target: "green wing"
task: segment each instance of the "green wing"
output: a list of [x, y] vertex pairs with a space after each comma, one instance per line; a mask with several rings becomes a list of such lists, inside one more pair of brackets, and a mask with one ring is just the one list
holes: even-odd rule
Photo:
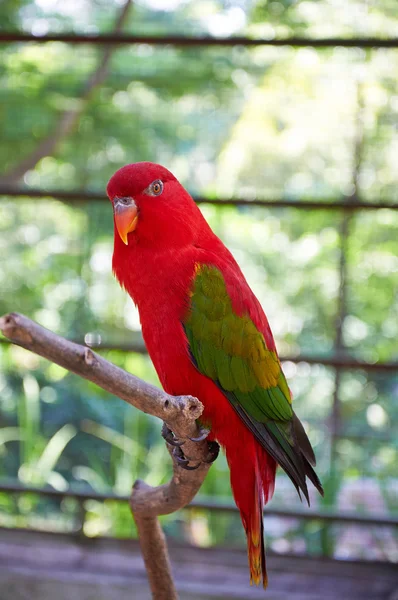
[[191, 288], [189, 309], [183, 323], [187, 337], [192, 360], [199, 371], [213, 380], [223, 392], [239, 415], [261, 444], [285, 470], [297, 488], [308, 498], [306, 474], [321, 492], [321, 485], [311, 466], [315, 461], [313, 450], [301, 424], [292, 409], [290, 392], [276, 352], [267, 347], [263, 333], [258, 330], [248, 315], [239, 316], [234, 312], [222, 273], [214, 266], [197, 264]]

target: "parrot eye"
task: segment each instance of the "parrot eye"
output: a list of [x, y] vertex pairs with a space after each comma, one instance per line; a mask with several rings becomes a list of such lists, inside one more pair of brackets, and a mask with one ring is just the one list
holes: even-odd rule
[[148, 187], [146, 191], [147, 194], [153, 196], [158, 196], [162, 193], [163, 189], [163, 182], [160, 180], [155, 180], [155, 181], [151, 183]]

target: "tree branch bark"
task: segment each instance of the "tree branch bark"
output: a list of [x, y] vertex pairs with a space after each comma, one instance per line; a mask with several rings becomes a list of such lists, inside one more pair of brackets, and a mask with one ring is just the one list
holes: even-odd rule
[[[84, 85], [77, 105], [70, 109], [64, 111], [60, 116], [54, 130], [35, 147], [31, 154], [22, 159], [20, 163], [11, 168], [9, 172], [0, 177], [0, 183], [6, 185], [15, 184], [29, 170], [33, 169], [41, 159], [51, 154], [62, 140], [66, 138], [73, 130], [94, 90], [103, 83], [108, 73], [108, 69], [111, 58], [118, 46], [107, 45], [104, 48], [96, 69], [91, 75]], [[112, 34], [120, 34], [127, 19], [132, 0], [126, 0], [117, 19]]]
[[177, 594], [173, 582], [165, 538], [158, 521], [157, 516], [171, 513], [183, 507], [193, 499], [204, 480], [210, 465], [205, 462], [208, 457], [208, 442], [192, 442], [189, 438], [197, 437], [200, 433], [196, 421], [202, 414], [203, 406], [199, 400], [190, 396], [172, 396], [128, 373], [103, 358], [88, 348], [72, 342], [51, 332], [24, 316], [16, 313], [10, 313], [0, 318], [0, 331], [12, 342], [43, 357], [96, 384], [144, 412], [155, 416], [163, 420], [178, 438], [186, 440], [183, 447], [185, 457], [199, 466], [196, 470], [185, 471], [173, 460], [173, 475], [169, 483], [156, 487], [152, 487], [139, 480], [135, 481], [130, 501], [130, 505], [138, 530], [142, 552], [153, 596], [157, 600], [177, 600]]

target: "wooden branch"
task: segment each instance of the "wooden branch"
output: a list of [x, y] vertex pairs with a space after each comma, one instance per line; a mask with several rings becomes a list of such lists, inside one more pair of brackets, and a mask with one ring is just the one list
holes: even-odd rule
[[[4, 184], [16, 183], [29, 170], [33, 169], [41, 159], [52, 154], [61, 141], [67, 137], [74, 129], [87, 103], [95, 89], [102, 84], [108, 74], [109, 64], [112, 56], [118, 47], [110, 45], [105, 45], [101, 54], [97, 67], [85, 83], [75, 107], [68, 109], [61, 113], [54, 130], [37, 145], [29, 155], [24, 158], [7, 173], [0, 177], [0, 182]], [[122, 31], [128, 16], [130, 8], [132, 4], [132, 0], [126, 0], [119, 14], [112, 34], [119, 35]]]
[[189, 439], [200, 435], [196, 421], [202, 414], [203, 406], [198, 399], [190, 396], [172, 396], [128, 373], [101, 357], [88, 348], [67, 340], [51, 332], [24, 316], [16, 313], [10, 313], [0, 318], [0, 331], [12, 342], [45, 358], [94, 383], [144, 412], [155, 416], [165, 421], [178, 438], [186, 440], [183, 447], [185, 457], [198, 466], [195, 470], [184, 470], [173, 461], [173, 475], [169, 483], [154, 488], [139, 480], [135, 481], [130, 501], [131, 510], [137, 526], [143, 555], [153, 596], [157, 600], [175, 600], [177, 596], [173, 583], [165, 539], [156, 515], [168, 514], [182, 508], [193, 499], [204, 480], [210, 465], [205, 461], [208, 457], [208, 442], [193, 442]]
[[178, 600], [178, 596], [175, 587], [171, 572], [171, 567], [164, 533], [156, 516], [147, 517], [143, 517], [137, 513], [133, 513], [137, 528], [140, 544], [141, 552], [143, 556], [148, 577], [153, 597], [156, 600]]

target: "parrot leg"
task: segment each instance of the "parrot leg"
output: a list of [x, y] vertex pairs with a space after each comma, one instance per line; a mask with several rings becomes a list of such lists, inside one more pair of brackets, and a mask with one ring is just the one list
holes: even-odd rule
[[208, 452], [208, 457], [204, 462], [208, 463], [210, 464], [216, 460], [219, 454], [220, 448], [219, 444], [215, 441], [212, 441], [208, 442], [208, 448], [209, 454]]
[[180, 440], [173, 434], [172, 430], [168, 427], [166, 423], [164, 422], [162, 427], [161, 434], [162, 436], [168, 444], [175, 447], [179, 447], [185, 443], [185, 441], [184, 440]]

